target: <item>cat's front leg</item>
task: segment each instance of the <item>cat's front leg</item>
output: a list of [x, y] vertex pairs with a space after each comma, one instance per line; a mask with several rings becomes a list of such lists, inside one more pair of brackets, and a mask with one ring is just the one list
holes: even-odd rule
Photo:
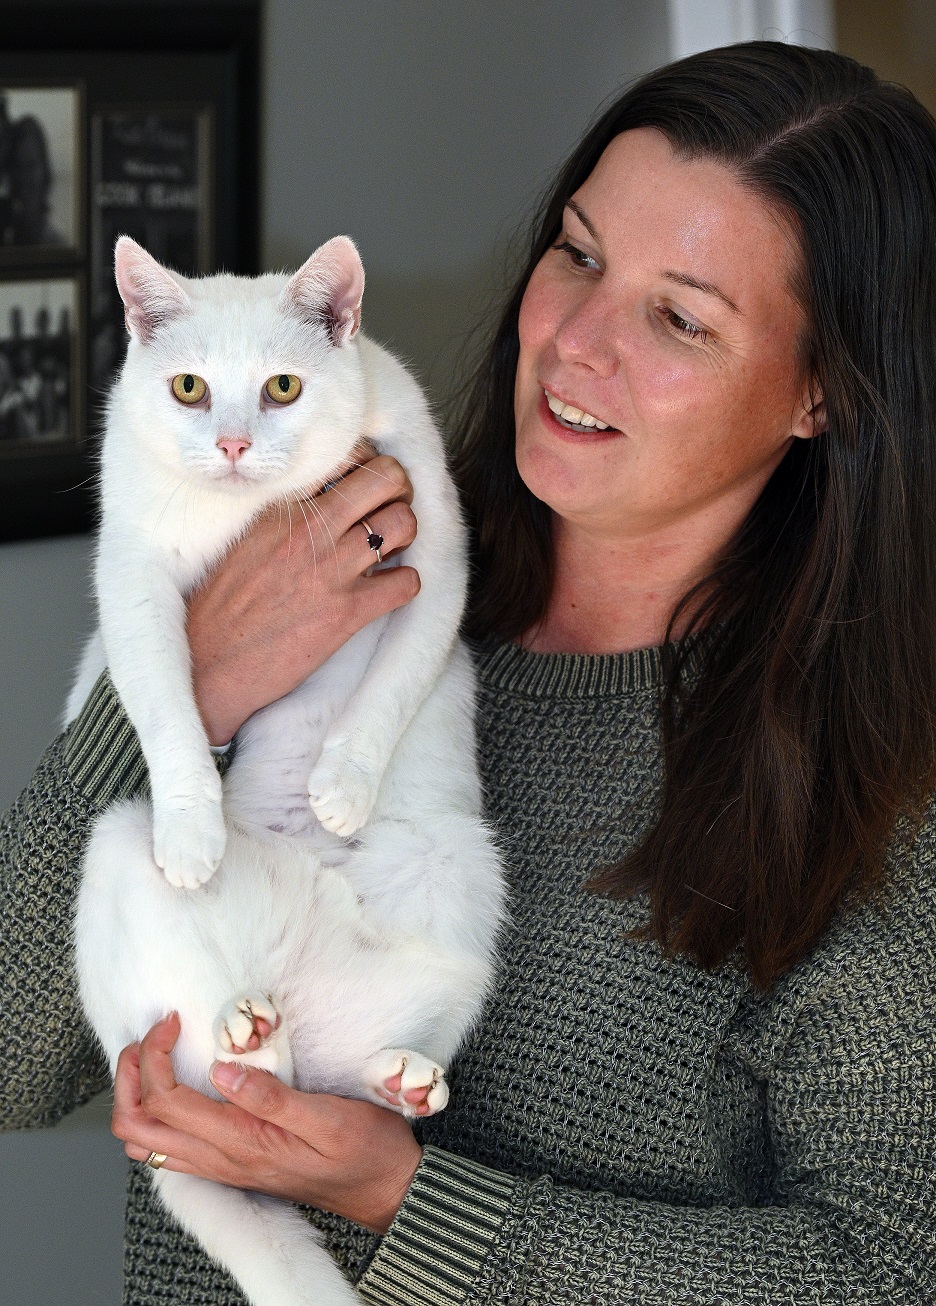
[[215, 871], [224, 852], [226, 833], [221, 804], [221, 783], [194, 699], [183, 594], [165, 553], [145, 546], [129, 531], [102, 532], [97, 561], [97, 587], [102, 635], [112, 680], [137, 734], [148, 766], [153, 806], [154, 859], [174, 887], [193, 889], [205, 883]]
[[420, 592], [406, 605], [390, 615], [359, 685], [329, 730], [309, 781], [310, 804], [323, 827], [348, 838], [364, 826], [374, 809], [387, 767], [400, 739], [448, 664], [457, 637], [467, 586], [465, 535], [455, 490], [447, 474], [441, 441], [423, 400], [410, 379], [378, 352], [374, 358], [368, 341], [370, 364], [390, 371], [381, 380], [393, 395], [403, 386], [406, 395], [396, 397], [397, 418], [372, 432], [378, 447], [398, 458], [408, 471], [414, 488], [413, 504], [420, 532], [399, 558], [420, 573]]
[[170, 884], [177, 888], [197, 889], [210, 879], [220, 864], [226, 845], [226, 830], [221, 803], [222, 794], [221, 779], [212, 761], [193, 774], [170, 773], [162, 784], [154, 778], [154, 767], [150, 768], [153, 795], [154, 859]]

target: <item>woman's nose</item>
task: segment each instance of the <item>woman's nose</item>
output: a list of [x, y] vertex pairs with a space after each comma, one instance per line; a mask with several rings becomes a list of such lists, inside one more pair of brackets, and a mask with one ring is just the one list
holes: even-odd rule
[[621, 306], [607, 302], [606, 298], [596, 292], [578, 304], [561, 319], [555, 333], [555, 348], [561, 361], [583, 365], [605, 378], [613, 376], [620, 365], [622, 349], [623, 315]]

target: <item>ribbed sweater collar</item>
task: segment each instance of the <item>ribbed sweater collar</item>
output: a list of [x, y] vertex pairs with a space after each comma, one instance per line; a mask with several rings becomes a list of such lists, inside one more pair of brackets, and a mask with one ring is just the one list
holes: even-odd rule
[[[479, 675], [488, 686], [531, 697], [544, 698], [578, 698], [601, 697], [659, 688], [664, 682], [663, 656], [665, 645], [617, 654], [534, 653], [491, 637], [476, 644]], [[693, 640], [685, 670], [691, 677], [700, 667], [698, 641]]]

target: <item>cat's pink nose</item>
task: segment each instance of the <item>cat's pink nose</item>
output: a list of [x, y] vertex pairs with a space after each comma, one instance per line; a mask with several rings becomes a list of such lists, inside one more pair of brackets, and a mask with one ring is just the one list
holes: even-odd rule
[[250, 447], [251, 441], [244, 439], [222, 439], [217, 441], [217, 447], [221, 449], [227, 458], [236, 463], [246, 449]]

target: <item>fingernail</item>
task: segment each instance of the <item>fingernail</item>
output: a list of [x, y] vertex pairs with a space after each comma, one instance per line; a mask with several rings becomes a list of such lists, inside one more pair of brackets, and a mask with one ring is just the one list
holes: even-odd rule
[[247, 1076], [246, 1072], [241, 1065], [234, 1063], [215, 1062], [209, 1072], [212, 1083], [222, 1092], [231, 1093], [238, 1091], [245, 1081]]

